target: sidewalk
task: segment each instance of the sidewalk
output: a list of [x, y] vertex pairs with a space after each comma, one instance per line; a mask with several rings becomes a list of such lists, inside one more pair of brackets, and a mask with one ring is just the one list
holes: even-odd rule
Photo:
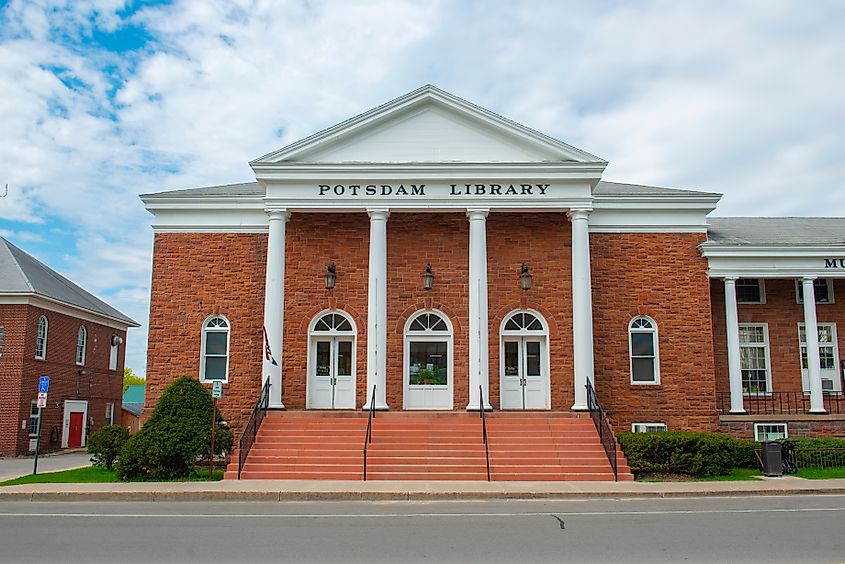
[[[38, 462], [38, 473], [74, 469], [91, 465], [90, 456], [85, 449], [74, 449], [52, 453], [40, 454]], [[0, 457], [0, 482], [26, 475], [31, 474], [33, 470], [34, 456], [26, 456], [24, 457]]]
[[446, 500], [469, 499], [523, 499], [634, 498], [815, 494], [845, 494], [845, 479], [809, 480], [793, 477], [784, 477], [750, 481], [723, 482], [511, 482], [335, 481], [277, 481], [253, 480], [241, 481], [164, 483], [40, 484], [0, 487], [0, 502], [12, 500], [53, 501], [61, 500], [76, 501], [292, 501], [329, 500]]

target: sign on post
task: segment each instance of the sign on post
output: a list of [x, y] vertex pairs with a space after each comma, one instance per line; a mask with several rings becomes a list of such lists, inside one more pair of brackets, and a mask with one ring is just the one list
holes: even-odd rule
[[222, 397], [222, 381], [214, 381], [212, 388], [212, 399], [218, 399]]
[[42, 393], [46, 395], [48, 392], [49, 387], [50, 377], [45, 375], [41, 375], [39, 379], [39, 386], [38, 390], [40, 396]]
[[40, 448], [41, 429], [43, 418], [43, 410], [46, 406], [50, 379], [46, 374], [39, 377], [38, 389], [37, 406], [39, 410], [39, 416], [38, 420], [35, 450], [35, 454], [33, 468], [33, 475], [37, 474], [37, 467]]

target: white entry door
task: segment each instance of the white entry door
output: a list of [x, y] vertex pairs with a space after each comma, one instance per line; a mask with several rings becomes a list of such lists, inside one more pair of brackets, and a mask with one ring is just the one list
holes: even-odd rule
[[501, 409], [548, 409], [549, 405], [548, 398], [545, 352], [545, 339], [536, 337], [506, 337], [503, 341], [503, 362], [501, 382]]
[[355, 409], [355, 382], [353, 372], [353, 340], [346, 337], [316, 337], [313, 342], [312, 353], [311, 371], [309, 385], [309, 407], [316, 409]]

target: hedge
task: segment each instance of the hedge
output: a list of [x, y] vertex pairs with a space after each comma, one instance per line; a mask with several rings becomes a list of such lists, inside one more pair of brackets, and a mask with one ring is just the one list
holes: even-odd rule
[[104, 466], [110, 471], [130, 436], [129, 431], [121, 425], [112, 424], [104, 426], [96, 431], [88, 438], [87, 449], [88, 453], [92, 455], [91, 460], [94, 465], [100, 466]]
[[701, 432], [667, 431], [654, 433], [619, 433], [618, 438], [621, 447], [634, 473], [663, 473], [682, 474], [698, 477], [725, 475], [729, 474], [733, 468], [740, 467], [754, 468], [758, 466], [755, 451], [758, 447], [758, 442], [738, 440], [724, 434]]

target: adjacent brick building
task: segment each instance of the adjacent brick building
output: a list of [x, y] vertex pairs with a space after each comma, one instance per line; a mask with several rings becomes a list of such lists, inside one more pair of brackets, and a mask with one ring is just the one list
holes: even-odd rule
[[[0, 238], [0, 455], [22, 455], [33, 451], [40, 417], [41, 421], [41, 451], [47, 451], [84, 446], [89, 433], [104, 424], [119, 422], [127, 327], [137, 327], [137, 323], [41, 263], [4, 239]], [[49, 376], [50, 382], [46, 406], [40, 411], [36, 406], [40, 376]]]
[[[155, 221], [146, 414], [169, 382], [183, 375], [225, 382], [221, 408], [236, 431], [241, 429], [265, 382], [270, 382], [270, 407], [289, 409], [494, 410], [586, 411], [589, 382], [617, 430], [720, 430], [748, 438], [774, 436], [785, 432], [845, 435], [837, 324], [845, 321], [834, 296], [845, 291], [845, 220], [710, 219], [720, 194], [603, 181], [604, 161], [428, 85], [366, 113], [251, 162], [256, 182], [173, 191], [141, 196]], [[802, 324], [819, 327], [822, 344], [798, 342]], [[818, 306], [798, 304], [797, 291], [815, 285]], [[756, 286], [765, 286], [764, 304], [745, 303]], [[802, 375], [801, 350], [810, 350]]]

